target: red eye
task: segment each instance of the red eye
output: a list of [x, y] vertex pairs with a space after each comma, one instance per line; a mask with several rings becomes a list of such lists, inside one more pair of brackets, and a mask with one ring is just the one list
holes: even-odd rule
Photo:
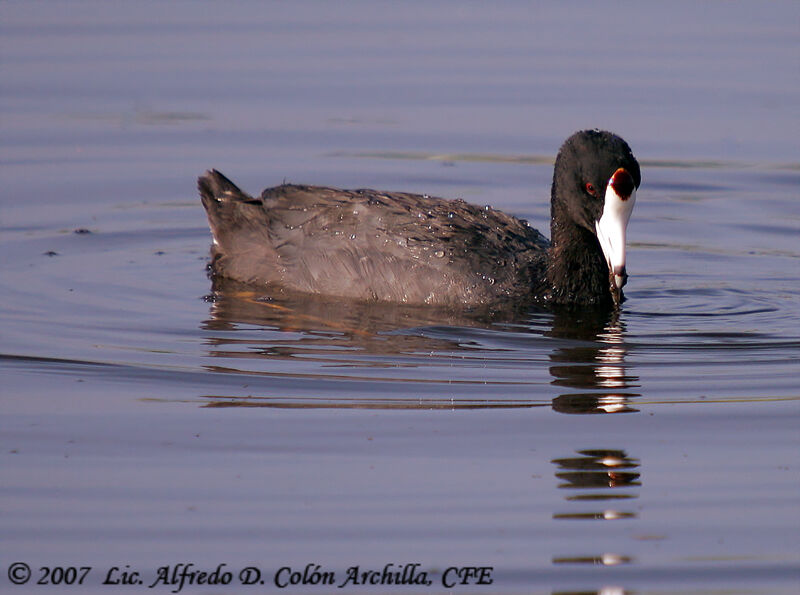
[[597, 190], [595, 186], [591, 183], [587, 183], [586, 182], [585, 187], [586, 192], [592, 196], [596, 197], [597, 195]]

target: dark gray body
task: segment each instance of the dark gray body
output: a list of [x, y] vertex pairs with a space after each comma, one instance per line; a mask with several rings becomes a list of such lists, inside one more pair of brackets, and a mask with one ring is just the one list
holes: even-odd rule
[[546, 276], [548, 240], [525, 222], [490, 208], [481, 208], [459, 200], [449, 200], [413, 194], [284, 184], [264, 191], [258, 199], [245, 194], [219, 172], [211, 170], [197, 182], [214, 237], [212, 273], [250, 284], [364, 300], [439, 305], [480, 305], [531, 298]]

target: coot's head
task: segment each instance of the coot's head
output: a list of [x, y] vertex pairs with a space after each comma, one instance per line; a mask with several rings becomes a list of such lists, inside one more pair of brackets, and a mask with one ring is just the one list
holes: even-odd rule
[[636, 192], [641, 180], [639, 165], [627, 143], [621, 137], [606, 131], [586, 130], [575, 133], [565, 141], [556, 159], [552, 194], [553, 230], [553, 241], [569, 241], [570, 229], [575, 227], [589, 231], [597, 240], [594, 249], [599, 245], [607, 267], [611, 294], [616, 303], [621, 299], [621, 289], [627, 279], [625, 245], [627, 225], [634, 205]]

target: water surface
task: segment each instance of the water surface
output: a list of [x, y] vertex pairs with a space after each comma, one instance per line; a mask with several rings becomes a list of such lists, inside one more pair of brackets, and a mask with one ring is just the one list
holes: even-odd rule
[[[315, 564], [343, 579], [349, 566], [373, 569], [419, 563], [434, 585], [402, 588], [405, 592], [445, 592], [440, 578], [449, 566], [492, 566], [493, 585], [462, 588], [471, 592], [602, 593], [794, 593], [800, 580], [799, 444], [800, 278], [798, 6], [794, 3], [683, 3], [613, 11], [601, 5], [361, 4], [68, 3], [6, 3], [0, 6], [3, 193], [0, 197], [2, 320], [0, 583], [17, 594], [55, 588], [8, 585], [7, 566], [16, 560], [40, 566], [92, 566], [84, 589], [101, 592], [106, 569], [128, 565], [151, 582], [162, 565], [264, 569], [265, 586], [187, 587], [184, 593], [275, 592], [275, 571]], [[272, 295], [207, 279], [209, 232], [193, 184], [206, 167], [218, 167], [252, 193], [284, 181], [423, 192], [486, 204], [514, 213], [547, 232], [553, 155], [571, 131], [594, 126], [615, 130], [629, 141], [643, 165], [643, 183], [630, 227], [628, 299], [619, 312], [457, 312]], [[312, 590], [385, 592], [388, 586], [317, 587]]]

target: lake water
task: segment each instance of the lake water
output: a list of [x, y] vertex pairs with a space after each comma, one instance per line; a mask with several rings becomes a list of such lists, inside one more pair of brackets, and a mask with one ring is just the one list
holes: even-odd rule
[[[642, 3], [406, 3], [4, 2], [0, 5], [1, 307], [0, 459], [0, 584], [7, 593], [114, 591], [102, 581], [134, 577], [126, 592], [170, 593], [179, 586], [158, 581], [160, 567], [231, 571], [230, 585], [185, 585], [181, 593], [275, 593], [306, 569], [345, 583], [349, 569], [426, 573], [431, 585], [287, 585], [287, 592], [662, 593], [797, 593], [800, 580], [800, 3]], [[643, 181], [629, 230], [628, 298], [618, 314], [499, 313], [491, 317], [436, 310], [264, 296], [242, 287], [213, 286], [206, 275], [210, 237], [194, 181], [208, 167], [218, 168], [251, 192], [286, 181], [413, 191], [489, 204], [525, 218], [547, 233], [552, 157], [568, 134], [585, 127], [609, 128], [626, 138], [642, 163]], [[491, 585], [460, 585], [451, 567], [490, 567]], [[81, 587], [36, 584], [78, 581], [67, 568], [90, 567]], [[244, 567], [258, 567], [263, 584], [241, 585]]]

